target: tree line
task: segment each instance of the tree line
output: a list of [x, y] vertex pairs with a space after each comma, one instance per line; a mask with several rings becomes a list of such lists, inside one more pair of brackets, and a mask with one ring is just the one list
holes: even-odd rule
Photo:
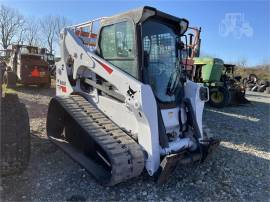
[[45, 16], [39, 19], [32, 17], [28, 17], [24, 16], [17, 10], [7, 6], [1, 4], [0, 11], [0, 44], [2, 49], [7, 49], [9, 45], [14, 44], [19, 44], [35, 46], [47, 48], [50, 53], [54, 53], [55, 47], [59, 41], [59, 37], [61, 29], [69, 24], [67, 18], [60, 16]]

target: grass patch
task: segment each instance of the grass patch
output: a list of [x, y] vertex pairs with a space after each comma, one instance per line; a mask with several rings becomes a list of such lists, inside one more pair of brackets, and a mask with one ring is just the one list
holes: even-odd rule
[[17, 93], [16, 89], [7, 88], [6, 84], [2, 84], [2, 88], [3, 94], [5, 93], [16, 94], [17, 94]]

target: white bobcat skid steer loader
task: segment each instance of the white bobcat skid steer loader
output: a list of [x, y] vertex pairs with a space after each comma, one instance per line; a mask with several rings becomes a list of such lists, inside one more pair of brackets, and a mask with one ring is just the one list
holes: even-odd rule
[[[156, 176], [160, 184], [166, 180], [177, 164], [189, 163], [195, 161], [202, 161], [213, 147], [220, 142], [209, 137], [202, 131], [202, 115], [204, 104], [208, 99], [208, 89], [200, 85], [185, 79], [185, 75], [181, 71], [181, 51], [180, 40], [189, 25], [187, 20], [178, 18], [149, 7], [144, 7], [111, 17], [104, 18], [65, 28], [61, 34], [61, 61], [57, 64], [56, 77], [56, 86], [57, 96], [51, 100], [48, 111], [47, 124], [47, 130], [49, 138], [75, 160], [83, 166], [99, 180], [102, 184], [113, 185], [140, 175], [145, 167], [150, 176]], [[93, 33], [97, 24], [101, 25], [97, 34]]]

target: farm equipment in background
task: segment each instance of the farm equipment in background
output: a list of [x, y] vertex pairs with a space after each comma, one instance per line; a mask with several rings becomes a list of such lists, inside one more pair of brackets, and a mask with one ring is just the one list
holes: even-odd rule
[[3, 82], [9, 87], [15, 88], [17, 82], [27, 85], [39, 85], [47, 87], [50, 87], [51, 81], [49, 70], [49, 66], [47, 62], [43, 59], [42, 55], [38, 51], [38, 47], [22, 45], [12, 45], [10, 49], [4, 50], [9, 52], [9, 57], [6, 63], [6, 69], [3, 75]]
[[194, 78], [193, 77], [194, 81], [202, 83], [209, 87], [209, 102], [210, 106], [217, 107], [224, 107], [229, 105], [240, 104], [244, 104], [249, 102], [245, 97], [245, 89], [244, 85], [240, 82], [241, 78], [234, 75], [234, 69], [235, 65], [225, 64], [220, 58], [201, 57], [198, 58], [194, 58], [194, 64], [196, 71]]
[[55, 61], [56, 63], [54, 54], [50, 53], [46, 48], [41, 48], [40, 50], [40, 54], [42, 54], [45, 61], [48, 63], [49, 67], [49, 71], [51, 76], [54, 77], [55, 77], [56, 73], [55, 72], [56, 68]]
[[3, 82], [3, 76], [6, 70], [7, 66], [7, 64], [9, 60], [12, 50], [8, 49], [4, 50], [0, 50], [0, 72], [1, 86]]
[[[194, 57], [199, 57], [200, 51], [201, 37], [200, 39], [201, 28], [191, 27], [189, 27], [185, 36], [186, 41], [185, 45], [183, 44], [182, 56], [183, 60], [182, 61], [183, 66], [185, 67], [184, 71], [185, 71], [188, 78], [192, 80], [195, 75], [196, 71], [196, 70], [194, 67]], [[187, 44], [187, 36], [189, 36], [189, 41]]]
[[[0, 172], [1, 176], [3, 176], [18, 173], [24, 171], [28, 164], [30, 157], [30, 152], [31, 148], [30, 143], [30, 129], [28, 113], [25, 105], [19, 101], [18, 95], [12, 93], [2, 92], [2, 75], [3, 71], [1, 71], [0, 82], [0, 103], [1, 109], [0, 113], [1, 117], [0, 150]], [[5, 62], [2, 57], [0, 60], [0, 69], [5, 69]]]
[[268, 80], [261, 80], [254, 74], [250, 74], [248, 77], [244, 78], [242, 82], [245, 87], [248, 91], [257, 92], [264, 92], [268, 94], [270, 94], [270, 81]]
[[230, 95], [229, 90], [225, 84], [224, 81], [221, 80], [224, 67], [224, 64], [222, 60], [218, 58], [199, 57], [197, 58], [198, 57], [194, 58], [193, 57], [194, 61], [195, 74], [193, 78], [194, 82], [202, 83], [209, 88], [209, 100], [208, 102], [210, 106], [215, 107], [223, 107], [228, 105], [230, 101]]
[[219, 58], [205, 57], [200, 57], [200, 50], [201, 40], [200, 38], [201, 28], [195, 28], [193, 27], [189, 29], [189, 45], [186, 46], [187, 60], [193, 60], [193, 65], [188, 70], [189, 77], [194, 81], [198, 83], [202, 83], [209, 88], [209, 102], [210, 106], [215, 107], [224, 107], [233, 104], [243, 104], [249, 102], [245, 97], [245, 87], [240, 81], [241, 78], [235, 77], [234, 72], [234, 65], [224, 64], [223, 60]]
[[230, 100], [229, 104], [242, 104], [249, 103], [249, 101], [245, 98], [245, 94], [246, 90], [245, 86], [242, 81], [242, 77], [240, 76], [236, 76], [235, 73], [235, 66], [237, 65], [229, 64], [224, 64], [224, 67], [221, 79], [221, 81], [223, 81], [225, 87], [226, 85], [229, 90], [230, 96]]
[[[202, 162], [215, 147], [219, 144], [218, 140], [208, 136], [202, 127], [202, 117], [204, 104], [208, 99], [208, 88], [188, 80], [181, 70], [181, 38], [184, 34], [188, 26], [188, 21], [162, 12], [150, 7], [144, 7], [114, 16], [95, 20], [65, 28], [61, 31], [61, 61], [57, 64], [56, 77], [56, 96], [50, 101], [47, 118], [47, 132], [49, 139], [62, 149], [76, 161], [86, 168], [101, 184], [112, 185], [122, 182], [140, 175], [145, 167], [150, 176], [155, 176], [159, 183], [165, 182], [178, 164], [182, 165], [194, 162]], [[99, 28], [95, 33], [93, 29], [98, 24]]]

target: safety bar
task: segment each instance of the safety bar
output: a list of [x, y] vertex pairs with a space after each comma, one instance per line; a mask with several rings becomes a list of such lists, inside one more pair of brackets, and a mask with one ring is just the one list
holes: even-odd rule
[[102, 18], [98, 18], [93, 20], [91, 20], [78, 24], [69, 26], [66, 28], [76, 28], [74, 29], [79, 28], [83, 28], [88, 26], [94, 23], [94, 22], [101, 21], [103, 19], [108, 18], [106, 17], [100, 17]]

